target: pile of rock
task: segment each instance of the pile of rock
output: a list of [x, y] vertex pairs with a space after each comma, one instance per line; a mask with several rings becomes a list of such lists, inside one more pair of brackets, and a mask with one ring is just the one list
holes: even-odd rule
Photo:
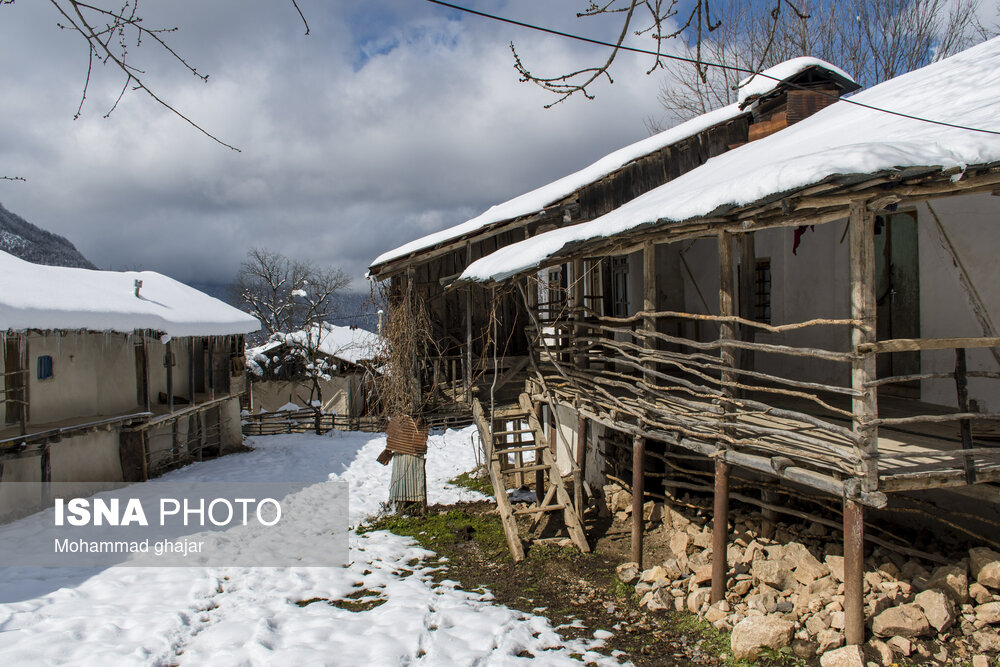
[[[657, 527], [668, 556], [642, 572], [636, 563], [625, 563], [618, 567], [619, 580], [633, 585], [642, 605], [650, 610], [684, 610], [694, 613], [721, 630], [732, 632], [732, 649], [736, 658], [755, 659], [762, 650], [790, 647], [794, 654], [806, 660], [822, 654], [824, 665], [880, 663], [888, 666], [904, 656], [948, 663], [950, 658], [967, 661], [1000, 651], [1000, 554], [987, 548], [973, 548], [961, 561], [929, 570], [920, 563], [877, 548], [865, 564], [865, 614], [871, 639], [865, 647], [866, 658], [857, 647], [842, 647], [845, 641], [844, 568], [841, 546], [813, 529], [794, 535], [786, 528], [775, 533], [783, 541], [764, 539], [753, 528], [751, 515], [735, 515], [736, 532], [727, 552], [727, 599], [711, 605], [711, 525], [667, 507], [647, 503], [647, 514], [663, 522]], [[620, 488], [607, 497], [612, 510], [625, 503]]]

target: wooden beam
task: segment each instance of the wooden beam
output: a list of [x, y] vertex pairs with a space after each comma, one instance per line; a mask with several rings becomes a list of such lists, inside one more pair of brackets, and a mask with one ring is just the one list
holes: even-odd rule
[[958, 337], [952, 338], [893, 339], [863, 343], [857, 346], [858, 351], [862, 353], [881, 353], [911, 351], [952, 349], [956, 348], [971, 349], [993, 348], [1000, 347], [1000, 337]]
[[715, 459], [714, 492], [713, 531], [711, 600], [713, 604], [725, 600], [727, 568], [729, 489], [730, 465], [719, 459]]
[[[729, 496], [729, 464], [722, 458], [716, 458], [715, 465], [713, 522], [713, 549], [711, 599], [713, 603], [725, 599], [727, 566]], [[720, 317], [735, 317], [733, 255], [733, 236], [727, 232], [720, 232], [717, 239], [718, 255], [718, 265], [720, 280], [719, 301]], [[731, 422], [734, 418], [732, 414], [735, 391], [731, 385], [737, 380], [733, 370], [737, 362], [734, 349], [726, 344], [735, 338], [735, 326], [729, 321], [722, 321], [720, 325], [720, 348], [722, 392], [726, 400], [721, 405], [726, 414], [724, 421]], [[727, 447], [720, 441], [716, 448], [721, 454]], [[723, 426], [724, 433], [732, 435], [732, 428]]]
[[165, 350], [164, 363], [166, 367], [167, 402], [169, 413], [174, 411], [173, 371], [174, 361], [173, 349], [173, 345], [172, 341], [167, 341]]
[[585, 511], [583, 487], [585, 479], [586, 454], [588, 422], [585, 416], [581, 412], [578, 419], [577, 434], [576, 465], [574, 472], [574, 503], [579, 517], [583, 520]]

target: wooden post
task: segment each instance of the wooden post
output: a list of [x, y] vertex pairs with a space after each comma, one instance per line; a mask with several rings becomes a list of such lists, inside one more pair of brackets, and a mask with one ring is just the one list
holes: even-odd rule
[[864, 525], [863, 508], [861, 504], [845, 497], [844, 502], [844, 573], [845, 595], [844, 605], [845, 613], [845, 637], [847, 645], [861, 645], [865, 642], [863, 579], [863, 551]]
[[577, 514], [583, 519], [585, 507], [584, 502], [583, 486], [585, 474], [587, 435], [588, 422], [581, 412], [578, 419], [577, 438], [576, 461], [576, 467], [574, 473], [574, 501], [576, 508]]
[[[539, 506], [543, 504], [545, 493], [545, 476], [543, 470], [535, 470], [535, 483], [536, 499]], [[535, 415], [539, 424], [544, 424], [543, 417], [543, 408], [541, 402], [535, 406]], [[541, 460], [542, 456], [541, 451], [535, 451], [536, 463]], [[549, 447], [553, 447], [552, 435], [550, 431], [550, 438]], [[535, 443], [539, 445], [544, 443]]]
[[193, 406], [196, 404], [195, 395], [196, 390], [195, 375], [195, 365], [194, 360], [195, 350], [194, 337], [190, 337], [188, 346], [189, 354], [188, 373], [189, 371], [189, 380], [188, 384], [190, 405]]
[[851, 317], [860, 322], [860, 326], [852, 326], [852, 343], [856, 358], [852, 365], [852, 387], [858, 394], [851, 400], [854, 417], [853, 428], [860, 438], [862, 487], [865, 492], [873, 492], [878, 490], [878, 464], [877, 428], [869, 423], [877, 417], [877, 389], [867, 384], [876, 379], [876, 353], [859, 351], [859, 346], [874, 342], [876, 338], [875, 258], [874, 243], [874, 215], [868, 210], [864, 201], [855, 201], [850, 205]]
[[633, 457], [632, 466], [633, 470], [632, 489], [632, 526], [631, 539], [632, 561], [636, 562], [641, 570], [643, 565], [643, 543], [644, 521], [643, 514], [644, 480], [645, 439], [636, 435], [633, 440]]
[[172, 341], [168, 341], [166, 345], [164, 361], [166, 368], [167, 399], [168, 409], [171, 414], [174, 410], [173, 375], [174, 358], [172, 348]]
[[711, 601], [715, 603], [724, 600], [726, 591], [728, 536], [729, 482], [730, 465], [717, 457], [715, 461], [713, 531]]
[[[956, 348], [956, 363], [955, 376], [959, 413], [969, 413], [969, 405], [967, 379], [967, 365], [966, 350], [962, 348]], [[965, 451], [974, 447], [971, 430], [971, 422], [967, 418], [959, 421], [962, 447]], [[971, 485], [976, 482], [976, 475], [974, 457], [970, 456], [963, 457], [967, 484]]]
[[[647, 312], [653, 312], [657, 310], [656, 295], [656, 287], [655, 246], [652, 241], [647, 241], [643, 247], [643, 310]], [[644, 319], [644, 328], [647, 334], [656, 332], [656, 319], [647, 315]], [[656, 340], [652, 335], [648, 335], [645, 340], [644, 348], [651, 351], [656, 349]], [[644, 380], [647, 385], [655, 385], [656, 379], [651, 373], [645, 373]], [[655, 371], [657, 365], [653, 362], [649, 370]]]
[[[861, 323], [852, 327], [852, 347], [856, 356], [852, 366], [852, 388], [858, 393], [852, 398], [853, 430], [859, 435], [859, 453], [862, 459], [860, 473], [862, 490], [872, 493], [878, 489], [877, 442], [877, 427], [870, 424], [877, 416], [877, 389], [868, 384], [876, 378], [876, 356], [874, 352], [861, 352], [859, 346], [876, 341], [875, 253], [874, 248], [874, 217], [864, 201], [851, 202], [849, 215], [851, 296], [851, 317]], [[845, 633], [847, 645], [861, 645], [864, 641], [863, 548], [864, 517], [862, 506], [854, 499], [844, 497]]]
[[[713, 603], [723, 600], [725, 596], [727, 572], [729, 490], [729, 466], [724, 460], [717, 458], [715, 462], [712, 573], [711, 599]], [[735, 316], [734, 293], [733, 252], [732, 234], [724, 231], [718, 234], [718, 255], [720, 283], [719, 300], [721, 316]], [[733, 348], [726, 345], [726, 341], [732, 341], [735, 337], [735, 328], [732, 323], [723, 321], [720, 325], [720, 358], [724, 369], [732, 369], [737, 365]], [[721, 377], [723, 397], [722, 407], [726, 414], [724, 423], [731, 423], [733, 407], [731, 400], [735, 393], [730, 384], [735, 381], [735, 374], [730, 370], [722, 370]], [[723, 425], [723, 434], [732, 435], [732, 426]], [[727, 448], [721, 440], [716, 447], [721, 454]]]
[[[585, 317], [584, 304], [584, 263], [582, 259], [575, 259], [572, 264], [572, 273], [571, 294], [572, 300], [571, 319], [580, 324]], [[572, 356], [574, 367], [578, 369], [587, 368], [586, 355], [576, 349], [577, 338], [587, 334], [578, 326], [570, 326], [570, 343], [575, 352]]]
[[[473, 359], [472, 346], [473, 337], [472, 330], [472, 310], [473, 306], [472, 293], [473, 287], [469, 284], [465, 289], [466, 340], [465, 347], [465, 379], [466, 401], [471, 405], [473, 394], [472, 388], [473, 376], [473, 372], [472, 363]], [[471, 242], [466, 242], [466, 267], [472, 263], [472, 247]]]

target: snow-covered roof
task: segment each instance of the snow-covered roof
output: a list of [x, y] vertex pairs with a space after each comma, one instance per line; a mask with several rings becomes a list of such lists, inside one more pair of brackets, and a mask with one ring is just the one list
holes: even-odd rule
[[[195, 289], [156, 272], [120, 272], [37, 265], [25, 261], [0, 251], [0, 331], [33, 329], [46, 330], [81, 330], [128, 332], [151, 329], [174, 337], [243, 334], [259, 330], [259, 322], [251, 316]], [[138, 297], [135, 293], [135, 280], [143, 281]]]
[[847, 72], [838, 67], [818, 58], [804, 56], [788, 60], [744, 79], [739, 83], [738, 104], [740, 108], [745, 107], [747, 102], [756, 97], [765, 95], [775, 90], [782, 84], [811, 68], [816, 68], [832, 75], [835, 80], [839, 79], [843, 88], [853, 90], [861, 87]]
[[633, 161], [697, 134], [704, 130], [728, 121], [743, 114], [738, 105], [734, 104], [702, 115], [613, 152], [600, 159], [587, 167], [529, 192], [492, 207], [478, 216], [450, 228], [425, 236], [382, 254], [371, 263], [371, 267], [376, 267], [390, 261], [472, 233], [491, 224], [538, 212]]
[[[371, 360], [378, 355], [382, 341], [377, 334], [363, 329], [340, 326], [327, 323], [311, 327], [313, 340], [319, 340], [317, 350], [324, 355], [350, 363], [356, 364], [363, 360]], [[305, 330], [298, 330], [290, 333], [281, 333], [273, 335], [268, 341], [260, 346], [247, 349], [247, 357], [252, 360], [259, 354], [265, 355], [281, 345], [307, 346], [307, 334]]]
[[[745, 206], [772, 195], [797, 190], [836, 175], [865, 174], [905, 167], [963, 168], [1000, 161], [1000, 136], [919, 121], [839, 101], [793, 126], [710, 159], [706, 163], [592, 221], [557, 229], [503, 248], [469, 265], [459, 280], [498, 281], [540, 265], [571, 243], [614, 236], [644, 224], [678, 222], [706, 216], [725, 206]], [[853, 101], [912, 115], [965, 126], [1000, 131], [1000, 38], [995, 38], [945, 60], [895, 78], [852, 97]]]

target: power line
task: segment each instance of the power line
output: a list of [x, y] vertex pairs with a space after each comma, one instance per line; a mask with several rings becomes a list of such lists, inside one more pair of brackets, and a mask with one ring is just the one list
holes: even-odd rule
[[[488, 13], [440, 0], [425, 0], [428, 2], [480, 17], [569, 39], [601, 46], [693, 64], [760, 76], [781, 83], [782, 80], [762, 72], [758, 72], [742, 67], [716, 63], [624, 45], [586, 37]], [[863, 108], [904, 118], [957, 129], [996, 135], [1000, 135], [1000, 131], [978, 128], [917, 116], [875, 106], [814, 90], [822, 95]], [[806, 90], [804, 86], [785, 82], [791, 87]]]

